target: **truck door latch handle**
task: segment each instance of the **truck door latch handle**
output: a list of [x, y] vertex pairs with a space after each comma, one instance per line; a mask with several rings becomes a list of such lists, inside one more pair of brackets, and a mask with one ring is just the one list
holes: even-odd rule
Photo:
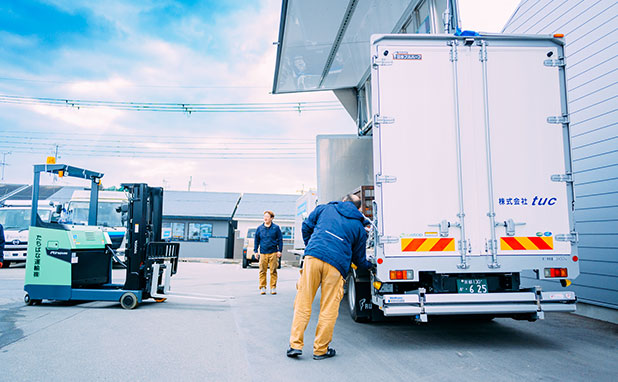
[[513, 219], [508, 219], [507, 221], [501, 222], [495, 222], [496, 226], [502, 226], [506, 228], [506, 235], [509, 236], [515, 236], [516, 226], [521, 226], [527, 224], [524, 222], [514, 222]]

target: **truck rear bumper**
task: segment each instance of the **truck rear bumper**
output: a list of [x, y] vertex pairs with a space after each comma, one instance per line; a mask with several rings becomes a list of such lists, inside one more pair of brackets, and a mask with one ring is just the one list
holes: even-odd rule
[[542, 292], [538, 287], [535, 291], [525, 292], [496, 293], [478, 294], [427, 294], [422, 291], [412, 294], [393, 294], [378, 296], [376, 303], [384, 313], [385, 316], [420, 316], [424, 322], [427, 315], [508, 315], [529, 314], [535, 318], [543, 319], [543, 312], [574, 312], [576, 308], [576, 298], [574, 292]]

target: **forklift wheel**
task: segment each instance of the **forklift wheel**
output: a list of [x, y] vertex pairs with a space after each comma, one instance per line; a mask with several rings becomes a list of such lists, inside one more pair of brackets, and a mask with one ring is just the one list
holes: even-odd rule
[[154, 298], [155, 302], [159, 303], [163, 302], [167, 300], [167, 298], [155, 298], [155, 300]]
[[122, 308], [130, 310], [130, 309], [134, 309], [137, 305], [137, 298], [135, 294], [131, 292], [126, 292], [121, 296], [120, 301]]

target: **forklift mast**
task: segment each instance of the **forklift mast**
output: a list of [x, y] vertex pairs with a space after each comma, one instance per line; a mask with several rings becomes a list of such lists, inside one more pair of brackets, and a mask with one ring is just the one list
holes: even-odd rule
[[159, 187], [151, 187], [143, 183], [121, 184], [121, 186], [129, 195], [129, 202], [127, 214], [127, 246], [125, 251], [127, 271], [124, 289], [131, 290], [143, 290], [146, 286], [147, 279], [144, 274], [148, 265], [149, 248], [162, 240], [161, 239], [163, 197], [163, 189]]

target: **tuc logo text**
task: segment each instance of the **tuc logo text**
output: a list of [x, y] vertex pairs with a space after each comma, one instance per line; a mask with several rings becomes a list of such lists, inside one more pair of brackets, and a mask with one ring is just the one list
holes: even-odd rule
[[551, 206], [555, 205], [557, 201], [557, 197], [544, 197], [534, 196], [533, 198], [523, 197], [498, 197], [498, 205], [527, 206]]

